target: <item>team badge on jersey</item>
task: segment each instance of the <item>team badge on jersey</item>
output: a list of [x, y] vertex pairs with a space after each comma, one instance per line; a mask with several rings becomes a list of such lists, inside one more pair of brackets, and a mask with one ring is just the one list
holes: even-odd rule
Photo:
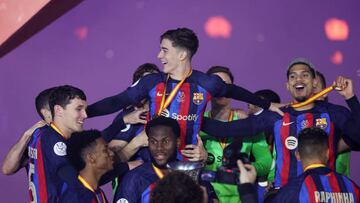
[[176, 97], [177, 102], [181, 103], [185, 101], [185, 93], [183, 91], [179, 91]]
[[203, 102], [204, 98], [203, 93], [193, 93], [193, 103], [197, 105], [199, 105]]
[[327, 126], [327, 122], [326, 118], [319, 118], [317, 119], [316, 120], [316, 127], [318, 127], [322, 129], [325, 129]]
[[290, 137], [286, 138], [285, 143], [286, 148], [290, 150], [293, 150], [297, 148], [298, 142], [297, 138], [293, 136], [288, 136]]
[[168, 109], [164, 109], [161, 113], [160, 115], [166, 117], [170, 117], [170, 113]]
[[119, 199], [116, 203], [129, 203], [127, 199], [123, 198]]
[[64, 156], [66, 155], [66, 151], [67, 147], [65, 143], [63, 142], [57, 142], [54, 146], [54, 148], [53, 148], [56, 155], [60, 156]]
[[301, 123], [301, 129], [307, 128], [311, 126], [309, 126], [309, 121], [307, 120], [302, 120]]

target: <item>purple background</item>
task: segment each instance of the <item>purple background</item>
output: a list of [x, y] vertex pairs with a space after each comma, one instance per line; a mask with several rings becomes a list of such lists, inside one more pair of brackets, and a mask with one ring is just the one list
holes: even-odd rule
[[[353, 78], [355, 88], [360, 88], [359, 83], [360, 70], [359, 59], [360, 33], [359, 14], [360, 2], [355, 0], [313, 1], [309, 0], [297, 1], [246, 1], [186, 0], [178, 1], [156, 0], [141, 1], [129, 0], [87, 0], [79, 5], [0, 60], [0, 130], [1, 138], [0, 158], [3, 159], [10, 146], [17, 141], [24, 131], [39, 119], [34, 107], [34, 99], [38, 92], [51, 86], [66, 84], [71, 84], [82, 88], [87, 94], [89, 104], [102, 98], [115, 94], [124, 89], [130, 84], [132, 73], [137, 66], [145, 62], [160, 64], [156, 57], [159, 49], [159, 37], [165, 30], [180, 27], [189, 27], [197, 33], [200, 40], [200, 48], [193, 60], [193, 68], [205, 71], [211, 65], [228, 65], [234, 73], [236, 83], [253, 91], [264, 88], [270, 88], [278, 92], [284, 101], [291, 100], [285, 88], [285, 75], [286, 67], [292, 59], [299, 56], [308, 57], [327, 78], [329, 83], [338, 75], [344, 75]], [[3, 202], [27, 202], [27, 177], [24, 169], [17, 174], [9, 177], [0, 174], [0, 188]], [[349, 40], [340, 42], [329, 41], [324, 32], [324, 24], [326, 20], [334, 17], [347, 20], [350, 30]], [[204, 25], [209, 17], [219, 15], [228, 19], [232, 25], [231, 38], [211, 38], [206, 35]], [[87, 128], [104, 128], [115, 115], [91, 119], [87, 120]], [[360, 172], [356, 170], [360, 164], [358, 153], [352, 153], [352, 178], [360, 184]], [[344, 59], [342, 65], [335, 65], [329, 60], [336, 50], [342, 51]], [[344, 104], [343, 99], [335, 93], [331, 93], [330, 98], [334, 103]], [[74, 32], [79, 28], [88, 33], [82, 41]], [[240, 108], [245, 105], [236, 103]], [[360, 91], [356, 89], [358, 96]]]

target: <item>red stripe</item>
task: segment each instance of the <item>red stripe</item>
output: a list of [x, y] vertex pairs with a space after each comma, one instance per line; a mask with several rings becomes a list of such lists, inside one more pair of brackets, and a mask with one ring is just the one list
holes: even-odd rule
[[158, 94], [161, 94], [162, 95], [164, 90], [165, 84], [163, 83], [161, 83], [156, 86], [155, 97], [155, 114], [156, 116], [160, 108], [162, 99], [162, 96], [158, 96]]
[[[190, 91], [190, 87], [189, 83], [183, 83], [183, 84], [180, 90], [184, 92], [185, 97], [184, 101], [180, 103], [179, 114], [179, 115], [184, 116], [182, 115], [186, 116], [189, 114], [190, 102], [192, 101], [193, 95], [191, 95]], [[181, 141], [179, 150], [180, 150], [184, 149], [186, 144], [187, 128], [187, 121], [185, 120], [178, 120], [178, 122], [180, 126], [180, 132], [181, 130], [180, 137]], [[175, 97], [174, 99], [176, 99]]]
[[316, 185], [315, 184], [311, 176], [309, 174], [305, 179], [304, 181], [308, 192], [308, 195], [310, 203], [314, 203], [316, 202], [315, 200], [315, 196], [314, 192], [317, 191]]
[[[290, 153], [286, 146], [286, 142], [285, 141], [288, 136], [289, 136], [290, 126], [290, 125], [285, 126], [283, 125], [282, 125], [280, 130], [282, 147], [282, 162], [281, 177], [281, 181], [280, 185], [281, 187], [287, 183], [288, 181], [289, 172], [290, 164]], [[287, 113], [285, 113], [283, 119], [283, 123], [289, 123], [290, 121], [290, 115]]]
[[335, 147], [334, 140], [335, 136], [334, 135], [334, 126], [332, 122], [330, 124], [330, 132], [328, 136], [329, 150], [329, 155], [328, 166], [331, 170], [335, 170], [335, 150], [337, 150], [337, 144]]
[[330, 185], [332, 191], [330, 192], [339, 192], [341, 191], [340, 188], [338, 181], [334, 173], [335, 172], [332, 172], [327, 175], [330, 183], [329, 185]]
[[41, 138], [37, 146], [37, 166], [38, 184], [39, 184], [38, 186], [40, 198], [40, 202], [47, 202], [48, 199], [47, 194], [46, 178], [44, 170], [44, 164], [42, 155], [41, 140]]
[[313, 114], [307, 113], [305, 115], [305, 119], [306, 119], [308, 123], [307, 128], [310, 127], [314, 126], [314, 119]]

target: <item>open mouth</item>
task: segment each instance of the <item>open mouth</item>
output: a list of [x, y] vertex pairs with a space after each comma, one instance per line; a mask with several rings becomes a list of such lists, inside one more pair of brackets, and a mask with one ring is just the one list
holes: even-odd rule
[[295, 87], [296, 92], [301, 92], [305, 89], [305, 85], [303, 84], [297, 84], [293, 87]]

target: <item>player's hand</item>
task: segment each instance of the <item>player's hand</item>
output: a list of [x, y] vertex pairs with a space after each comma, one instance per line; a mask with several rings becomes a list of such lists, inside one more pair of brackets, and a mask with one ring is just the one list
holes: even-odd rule
[[186, 145], [184, 150], [181, 150], [182, 155], [183, 155], [188, 158], [189, 161], [206, 161], [208, 156], [208, 154], [206, 150], [203, 145], [203, 143], [198, 133], [197, 135], [197, 143], [196, 145], [190, 144], [191, 145]]
[[250, 164], [243, 164], [241, 160], [238, 160], [237, 163], [238, 167], [240, 171], [239, 177], [239, 181], [241, 184], [248, 183], [255, 183], [256, 177], [257, 175], [256, 170], [254, 166]]
[[288, 105], [288, 104], [275, 103], [271, 103], [271, 106], [270, 104], [269, 110], [277, 113], [282, 116], [285, 114], [280, 110], [280, 108]]
[[352, 80], [348, 78], [346, 78], [342, 76], [338, 76], [334, 82], [333, 84], [336, 85], [336, 89], [340, 95], [342, 95], [346, 100], [352, 98], [354, 96], [353, 85]]
[[148, 110], [144, 108], [138, 108], [126, 115], [125, 115], [123, 119], [125, 124], [138, 124], [136, 123], [146, 124], [146, 117]]
[[44, 120], [41, 120], [39, 121], [32, 126], [32, 127], [25, 131], [23, 136], [26, 137], [31, 137], [34, 131], [38, 128], [42, 127], [47, 124]]

